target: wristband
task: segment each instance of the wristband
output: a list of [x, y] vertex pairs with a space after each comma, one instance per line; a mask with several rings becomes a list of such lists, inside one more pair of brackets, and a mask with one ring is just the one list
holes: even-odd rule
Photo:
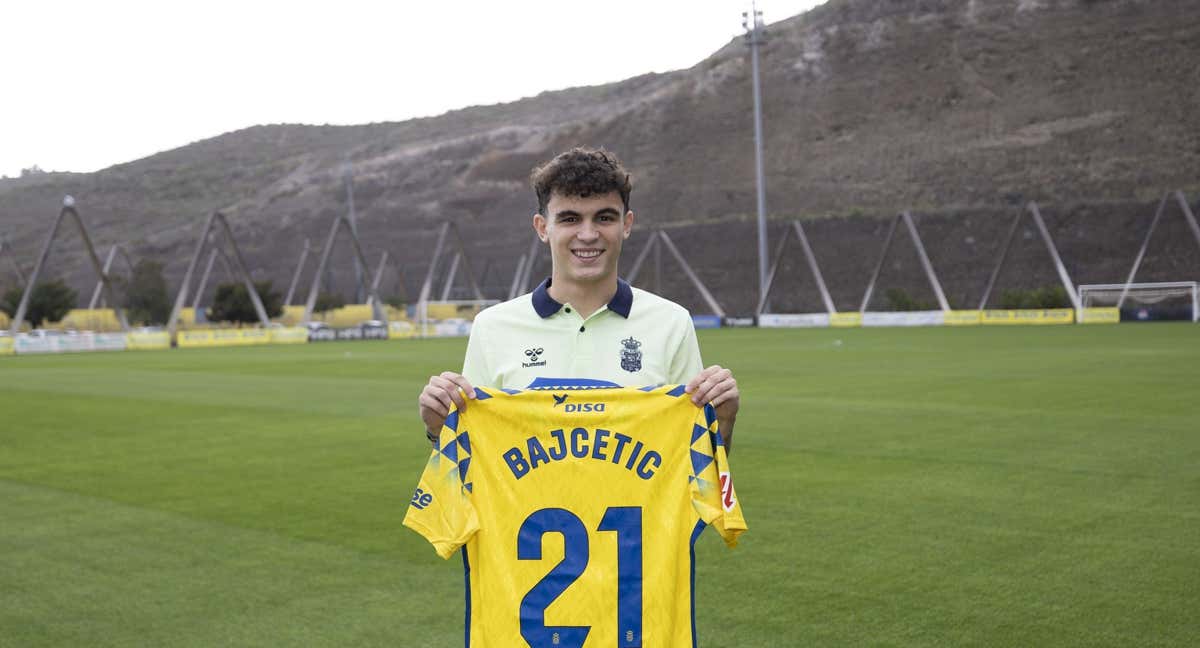
[[426, 428], [426, 437], [436, 450], [438, 446], [439, 442], [439, 435], [433, 431]]

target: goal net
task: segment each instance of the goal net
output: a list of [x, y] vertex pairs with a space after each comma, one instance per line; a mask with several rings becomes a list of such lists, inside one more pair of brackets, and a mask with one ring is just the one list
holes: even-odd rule
[[1196, 322], [1200, 313], [1198, 306], [1198, 282], [1191, 281], [1143, 283], [1079, 285], [1078, 292], [1080, 305], [1084, 308], [1107, 307], [1119, 308], [1121, 321], [1143, 321], [1182, 320]]

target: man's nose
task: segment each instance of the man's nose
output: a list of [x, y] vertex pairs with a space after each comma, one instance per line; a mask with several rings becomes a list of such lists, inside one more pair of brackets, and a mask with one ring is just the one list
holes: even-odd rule
[[577, 235], [580, 240], [588, 241], [596, 239], [598, 236], [598, 231], [594, 224], [589, 220], [585, 220], [579, 230]]

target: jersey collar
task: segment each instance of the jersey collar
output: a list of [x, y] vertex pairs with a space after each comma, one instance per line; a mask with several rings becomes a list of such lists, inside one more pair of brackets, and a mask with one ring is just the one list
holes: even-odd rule
[[[551, 278], [547, 278], [532, 292], [532, 303], [535, 310], [540, 317], [544, 319], [556, 314], [563, 306], [549, 295], [548, 288], [551, 283]], [[607, 305], [608, 309], [627, 319], [630, 315], [633, 298], [632, 289], [628, 283], [618, 278], [617, 290], [613, 297]]]

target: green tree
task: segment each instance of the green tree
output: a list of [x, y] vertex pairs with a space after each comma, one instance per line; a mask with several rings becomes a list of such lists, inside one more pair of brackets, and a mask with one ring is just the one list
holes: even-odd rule
[[314, 312], [324, 312], [345, 306], [346, 302], [344, 298], [338, 293], [328, 292], [319, 293], [314, 306]]
[[[259, 321], [250, 296], [242, 282], [219, 284], [216, 288], [212, 306], [209, 310], [208, 316], [211, 321], [222, 321], [251, 323]], [[274, 291], [270, 281], [263, 281], [254, 283], [268, 317], [276, 317], [282, 314], [282, 295]]]
[[18, 306], [23, 293], [23, 287], [17, 286], [6, 288], [0, 298], [0, 310], [10, 317], [13, 317]]
[[889, 304], [890, 311], [917, 311], [934, 310], [931, 303], [916, 300], [909, 296], [903, 289], [897, 288], [892, 288], [885, 291], [885, 296]]
[[1071, 306], [1070, 299], [1065, 289], [1060, 286], [1049, 286], [1030, 290], [1023, 290], [1015, 289], [1002, 291], [999, 301], [999, 308], [1004, 309], [1014, 310], [1025, 309], [1040, 309], [1067, 308]]
[[[76, 303], [77, 295], [61, 278], [37, 284], [34, 288], [28, 304], [25, 319], [35, 328], [48, 321], [60, 321]], [[0, 310], [14, 318], [25, 289], [19, 287], [14, 287], [6, 290], [0, 301]]]
[[163, 275], [163, 263], [146, 259], [142, 259], [135, 266], [125, 288], [125, 303], [130, 321], [150, 325], [167, 323], [172, 305], [169, 298], [166, 281]]

